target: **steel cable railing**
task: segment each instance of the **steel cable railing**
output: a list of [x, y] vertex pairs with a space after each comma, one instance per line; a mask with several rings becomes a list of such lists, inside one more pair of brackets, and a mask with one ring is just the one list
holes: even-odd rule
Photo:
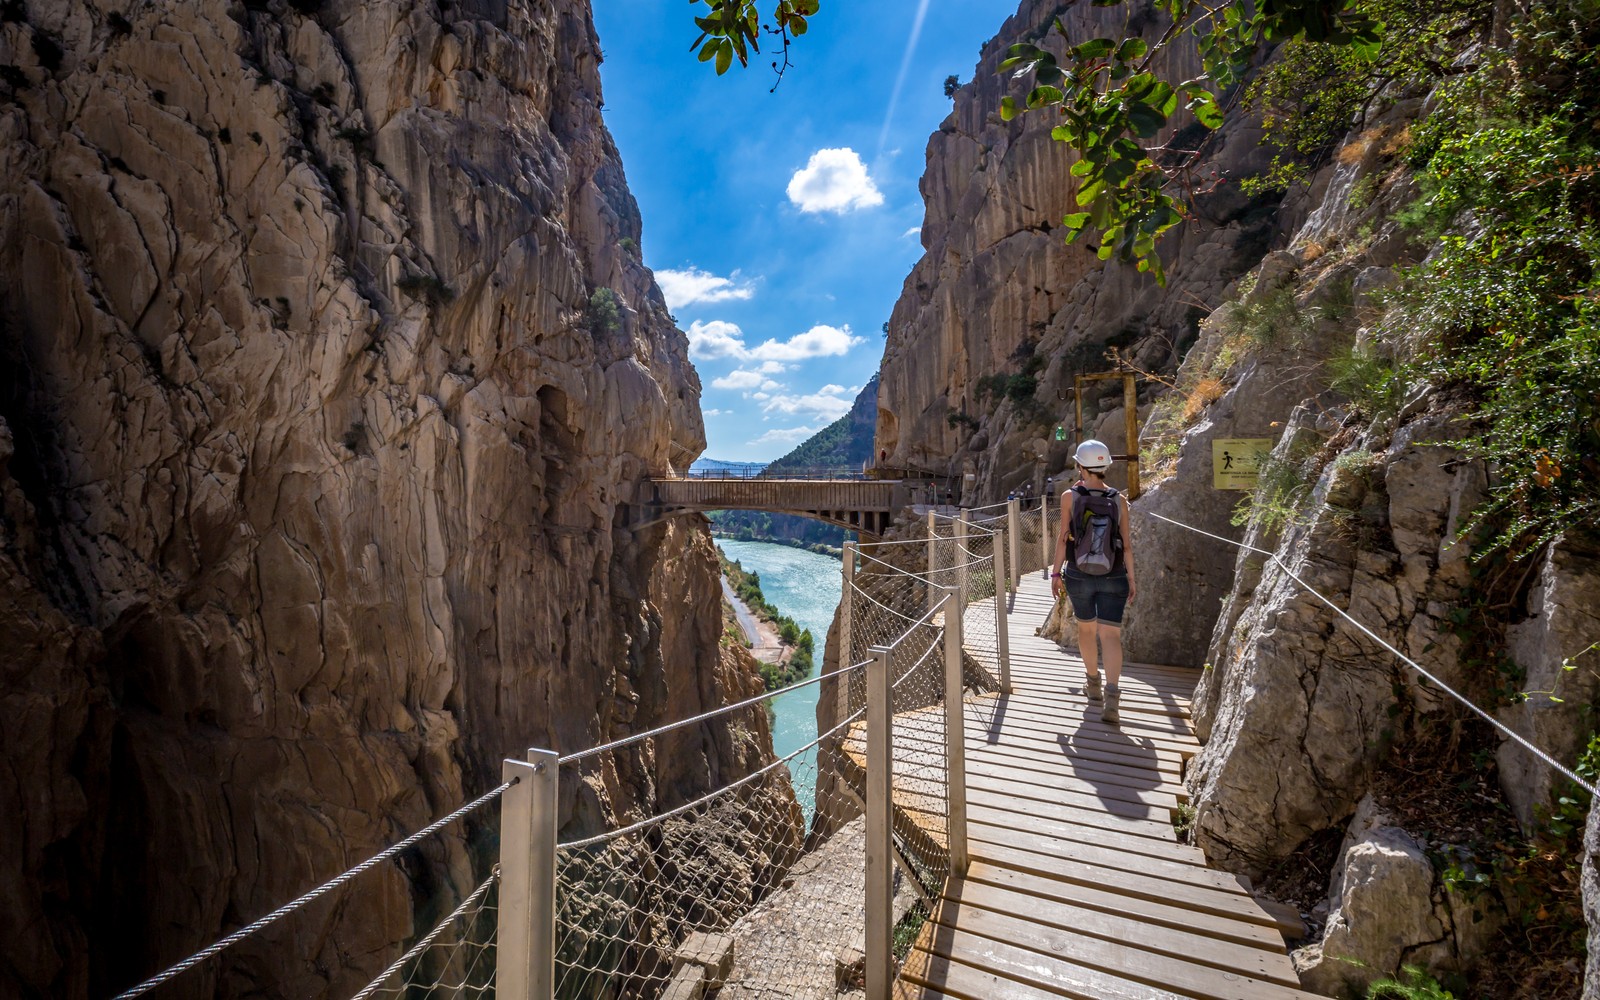
[[1267, 557], [1292, 581], [1422, 677], [1489, 724], [1507, 738], [1522, 746], [1538, 759], [1594, 797], [1600, 798], [1600, 791], [1593, 782], [1585, 779], [1500, 721], [1411, 658], [1407, 656], [1304, 581], [1275, 553], [1237, 540], [1230, 539], [1151, 511], [1142, 511], [1144, 514], [1215, 540]]
[[[558, 758], [549, 753], [553, 773], [566, 769], [564, 787], [591, 797], [619, 777], [606, 756], [719, 718], [738, 730], [740, 715], [796, 688], [835, 680], [844, 688], [842, 721], [805, 747], [668, 810], [559, 846], [554, 995], [564, 997], [658, 996], [696, 969], [722, 984], [725, 998], [802, 992], [856, 973], [831, 967], [821, 956], [846, 953], [861, 933], [861, 892], [840, 886], [801, 906], [814, 927], [798, 928], [782, 897], [801, 888], [788, 875], [804, 858], [829, 856], [848, 884], [863, 857], [861, 820], [813, 824], [825, 810], [833, 817], [858, 815], [864, 780], [822, 781], [823, 774], [864, 777], [865, 669], [879, 654], [889, 657], [891, 714], [900, 737], [892, 795], [901, 820], [895, 831], [898, 860], [922, 894], [935, 893], [949, 873], [950, 765], [942, 720], [951, 699], [961, 700], [961, 680], [952, 686], [940, 655], [948, 612], [957, 609], [972, 644], [993, 644], [997, 635], [994, 617], [973, 614], [980, 607], [996, 608], [996, 551], [1007, 518], [993, 518], [987, 527], [936, 514], [927, 521], [930, 536], [894, 545], [921, 564], [925, 556], [905, 546], [920, 545], [933, 555], [925, 572], [913, 573], [865, 553], [850, 590], [857, 614], [838, 657], [846, 666], [790, 686]], [[513, 946], [496, 939], [507, 898], [499, 865], [476, 888], [359, 993], [360, 998], [442, 989], [454, 996], [493, 994], [497, 964]], [[129, 998], [150, 991], [497, 799], [521, 779], [512, 779], [372, 858], [126, 993]], [[851, 797], [856, 801], [800, 801], [796, 785]], [[770, 933], [781, 924], [796, 946], [781, 955], [772, 951]], [[673, 794], [664, 788], [646, 796], [666, 803]]]

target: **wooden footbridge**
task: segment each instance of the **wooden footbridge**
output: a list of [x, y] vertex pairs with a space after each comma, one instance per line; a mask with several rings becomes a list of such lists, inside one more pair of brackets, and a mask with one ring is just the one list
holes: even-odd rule
[[[1187, 797], [1181, 778], [1185, 761], [1199, 751], [1188, 717], [1194, 670], [1131, 664], [1123, 674], [1120, 724], [1106, 724], [1084, 692], [1082, 663], [1033, 633], [1053, 603], [1041, 576], [1029, 574], [1013, 598], [1009, 623], [1011, 693], [969, 697], [965, 717], [969, 869], [952, 875], [903, 963], [892, 994], [899, 1000], [1040, 1000], [1063, 997], [1126, 1000], [1291, 1000], [1316, 996], [1302, 990], [1285, 948], [1285, 932], [1298, 932], [1298, 917], [1279, 918], [1254, 897], [1247, 879], [1209, 867], [1199, 849], [1179, 843], [1172, 821]], [[931, 827], [904, 842], [944, 847], [938, 826], [900, 792], [902, 771], [919, 767], [917, 746], [944, 743], [942, 713], [921, 710], [895, 716], [892, 731], [895, 783], [893, 819], [896, 829]], [[966, 653], [997, 670], [995, 651], [968, 644]], [[849, 754], [864, 766], [864, 733], [852, 732]]]
[[918, 501], [915, 485], [903, 480], [873, 479], [771, 478], [693, 478], [654, 478], [643, 483], [636, 503], [636, 523], [641, 525], [684, 513], [714, 510], [755, 510], [806, 516], [870, 535], [879, 535], [891, 523], [895, 510]]

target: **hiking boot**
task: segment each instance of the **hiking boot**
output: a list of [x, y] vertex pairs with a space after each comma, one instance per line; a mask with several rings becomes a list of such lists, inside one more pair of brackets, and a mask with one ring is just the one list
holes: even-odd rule
[[1103, 722], [1114, 723], [1120, 719], [1119, 707], [1120, 691], [1118, 685], [1107, 685], [1100, 718]]
[[1102, 687], [1101, 678], [1098, 673], [1094, 673], [1087, 676], [1086, 689], [1087, 695], [1090, 700], [1097, 701], [1102, 698]]

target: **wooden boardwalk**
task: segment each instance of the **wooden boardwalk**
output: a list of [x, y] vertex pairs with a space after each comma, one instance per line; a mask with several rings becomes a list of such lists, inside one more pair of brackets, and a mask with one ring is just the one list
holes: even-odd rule
[[[1273, 1000], [1316, 996], [1300, 990], [1277, 921], [1252, 896], [1246, 879], [1207, 867], [1200, 850], [1179, 844], [1171, 821], [1186, 795], [1180, 779], [1184, 762], [1198, 751], [1189, 721], [1188, 701], [1198, 674], [1190, 669], [1132, 665], [1123, 674], [1121, 724], [1103, 724], [1084, 694], [1081, 662], [1033, 633], [1052, 606], [1047, 585], [1036, 572], [1025, 579], [1011, 606], [1010, 635], [1013, 693], [968, 698], [966, 721], [970, 868], [964, 879], [952, 879], [904, 962], [894, 995], [900, 1000], [1041, 1000], [1053, 998]], [[896, 794], [901, 796], [900, 761], [919, 739], [942, 740], [942, 728], [931, 714], [895, 718]], [[999, 673], [993, 650], [969, 649], [969, 653]], [[896, 812], [915, 816], [916, 803], [896, 801]]]

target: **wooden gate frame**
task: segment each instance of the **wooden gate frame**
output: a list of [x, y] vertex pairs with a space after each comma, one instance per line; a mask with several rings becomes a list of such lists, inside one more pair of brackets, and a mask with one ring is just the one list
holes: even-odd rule
[[1139, 424], [1137, 409], [1136, 373], [1123, 371], [1082, 374], [1074, 374], [1075, 413], [1076, 420], [1074, 438], [1080, 436], [1084, 427], [1083, 405], [1085, 384], [1091, 382], [1122, 380], [1126, 425], [1125, 433], [1129, 454], [1111, 456], [1115, 460], [1127, 461], [1129, 468], [1129, 500], [1138, 499], [1140, 492]]

